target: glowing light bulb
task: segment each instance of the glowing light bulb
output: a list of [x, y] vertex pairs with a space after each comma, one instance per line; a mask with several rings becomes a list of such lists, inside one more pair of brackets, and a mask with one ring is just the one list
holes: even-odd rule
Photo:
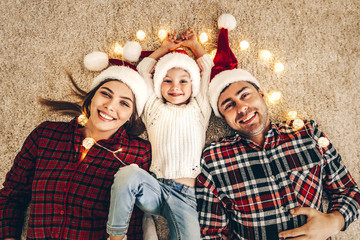
[[210, 56], [213, 60], [214, 59], [217, 51], [217, 49], [215, 49], [211, 51]]
[[281, 92], [275, 91], [276, 92], [272, 92], [269, 96], [269, 99], [271, 103], [275, 103], [281, 99]]
[[83, 126], [85, 126], [86, 122], [87, 124], [88, 118], [84, 115], [86, 114], [81, 114], [78, 118], [78, 123]]
[[249, 47], [249, 42], [248, 42], [244, 40], [245, 41], [241, 41], [239, 45], [240, 45], [240, 50], [242, 50], [243, 51], [248, 49]]
[[288, 117], [292, 120], [296, 119], [297, 115], [297, 112], [295, 111], [289, 111], [288, 113]]
[[259, 58], [264, 61], [270, 61], [272, 57], [272, 55], [270, 51], [266, 50], [261, 50], [259, 53]]
[[123, 48], [119, 43], [115, 43], [114, 48], [113, 50], [115, 54], [120, 55], [123, 53]]
[[160, 29], [158, 33], [158, 36], [161, 41], [162, 41], [166, 38], [168, 33], [167, 32], [166, 30], [162, 29]]
[[90, 149], [96, 142], [95, 139], [94, 139], [90, 137], [86, 137], [82, 142], [82, 146], [86, 149]]
[[208, 35], [204, 32], [200, 34], [199, 39], [202, 44], [208, 41]]
[[146, 35], [144, 31], [140, 30], [136, 33], [137, 38], [141, 41], [145, 39]]
[[275, 62], [274, 68], [274, 72], [280, 72], [284, 71], [284, 65], [282, 63], [278, 62], [276, 64]]
[[299, 119], [295, 119], [293, 122], [293, 128], [296, 130], [298, 130], [302, 128], [303, 126], [304, 128], [304, 124], [303, 120]]
[[319, 146], [325, 148], [326, 146], [327, 148], [330, 143], [328, 139], [324, 137], [320, 137], [318, 140], [318, 142]]

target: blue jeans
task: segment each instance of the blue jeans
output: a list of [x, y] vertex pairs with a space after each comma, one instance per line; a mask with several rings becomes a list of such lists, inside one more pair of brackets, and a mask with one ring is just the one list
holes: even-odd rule
[[171, 239], [194, 240], [200, 239], [200, 230], [196, 206], [195, 189], [176, 182], [172, 180], [164, 179], [157, 179], [144, 170], [135, 165], [130, 165], [119, 169], [115, 176], [114, 182], [111, 189], [111, 197], [110, 208], [107, 226], [107, 233], [113, 236], [125, 235], [127, 231], [132, 211], [135, 204], [142, 210], [149, 213], [162, 216], [167, 220], [169, 227]]

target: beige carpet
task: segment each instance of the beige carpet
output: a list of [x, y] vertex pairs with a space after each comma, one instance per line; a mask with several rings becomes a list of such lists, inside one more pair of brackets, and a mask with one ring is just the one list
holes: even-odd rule
[[[160, 0], [57, 0], [1, 0], [0, 5], [0, 78], [1, 94], [0, 129], [1, 133], [0, 156], [0, 182], [2, 182], [25, 138], [43, 120], [67, 120], [56, 115], [47, 113], [36, 103], [36, 96], [50, 97], [60, 99], [68, 93], [69, 87], [64, 70], [69, 69], [83, 88], [88, 88], [95, 74], [85, 70], [82, 63], [84, 55], [95, 50], [99, 50], [111, 53], [114, 42], [118, 42], [123, 45], [127, 40], [136, 40], [136, 31], [143, 30], [147, 36], [141, 43], [144, 50], [154, 49], [160, 45], [157, 35], [159, 28], [183, 31], [192, 26], [198, 33], [206, 31], [210, 40], [203, 45], [208, 52], [215, 48], [217, 36], [217, 17], [223, 13], [230, 13], [234, 15], [239, 25], [230, 34], [230, 43], [242, 67], [253, 73], [260, 82], [267, 93], [275, 90], [282, 92], [282, 98], [278, 104], [270, 104], [271, 115], [274, 120], [285, 120], [288, 110], [296, 110], [301, 118], [314, 119], [333, 142], [356, 181], [360, 183], [360, 139], [359, 134], [360, 92], [360, 4], [358, 0], [296, 0], [282, 0], [224, 1], [206, 0], [202, 1], [180, 0], [176, 1]], [[222, 122], [212, 118], [208, 134], [208, 142], [230, 132]], [[350, 226], [346, 232], [338, 234], [334, 239], [359, 239], [360, 231], [360, 220]], [[273, 55], [273, 60], [269, 63], [257, 58], [260, 49], [268, 49]], [[282, 73], [273, 73], [272, 64], [280, 60], [286, 68]], [[243, 52], [238, 49], [241, 40], [247, 40], [250, 44], [250, 48]]]

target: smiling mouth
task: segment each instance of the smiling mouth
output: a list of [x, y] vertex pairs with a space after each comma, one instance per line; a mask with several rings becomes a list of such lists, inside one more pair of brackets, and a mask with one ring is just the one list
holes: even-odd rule
[[184, 94], [176, 93], [170, 93], [169, 95], [173, 97], [176, 97], [181, 96]]
[[256, 115], [256, 113], [254, 113], [250, 115], [246, 118], [239, 121], [239, 123], [245, 123], [245, 124], [249, 122], [254, 119], [254, 118]]
[[101, 117], [107, 120], [116, 120], [116, 119], [111, 117], [100, 111], [98, 111], [100, 116]]

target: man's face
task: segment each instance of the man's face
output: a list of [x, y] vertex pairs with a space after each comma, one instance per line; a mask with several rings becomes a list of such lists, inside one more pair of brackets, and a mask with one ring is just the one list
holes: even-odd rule
[[230, 84], [226, 90], [219, 95], [218, 106], [219, 111], [224, 117], [229, 126], [235, 130], [238, 131], [241, 136], [252, 139], [253, 136], [264, 135], [270, 125], [267, 106], [264, 99], [264, 93], [260, 90], [256, 90], [254, 86], [248, 82], [242, 81]]

